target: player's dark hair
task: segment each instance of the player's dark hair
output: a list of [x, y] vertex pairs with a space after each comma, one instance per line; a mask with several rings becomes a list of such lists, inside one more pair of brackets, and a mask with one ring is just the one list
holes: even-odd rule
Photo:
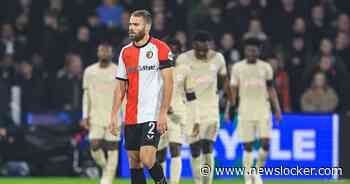
[[244, 44], [243, 42], [244, 47], [251, 46], [255, 46], [259, 48], [263, 45], [262, 44], [260, 40], [255, 38], [251, 38], [244, 40]]
[[142, 17], [146, 22], [146, 23], [151, 25], [152, 23], [152, 16], [150, 12], [146, 10], [142, 9], [144, 10], [137, 10], [133, 12], [132, 12], [131, 16], [138, 17]]
[[201, 30], [199, 31], [198, 31], [194, 34], [193, 39], [193, 41], [197, 41], [202, 42], [211, 41], [212, 39], [211, 35], [210, 33], [206, 31]]

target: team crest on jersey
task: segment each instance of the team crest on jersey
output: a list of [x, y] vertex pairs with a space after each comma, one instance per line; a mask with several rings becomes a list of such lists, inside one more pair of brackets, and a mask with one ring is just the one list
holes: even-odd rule
[[146, 54], [146, 56], [149, 60], [150, 59], [153, 57], [153, 52], [152, 51], [148, 51]]

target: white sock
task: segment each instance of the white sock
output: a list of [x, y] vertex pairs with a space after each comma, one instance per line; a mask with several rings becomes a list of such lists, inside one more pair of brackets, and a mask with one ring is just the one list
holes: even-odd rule
[[171, 159], [171, 168], [170, 183], [173, 184], [179, 184], [180, 179], [181, 175], [182, 167], [182, 161], [180, 156], [172, 158]]
[[91, 150], [91, 154], [93, 158], [99, 167], [100, 166], [102, 168], [104, 168], [106, 164], [106, 159], [104, 151], [101, 149], [97, 149], [99, 150]]
[[106, 165], [103, 170], [103, 174], [102, 178], [106, 179], [111, 182], [114, 180], [116, 174], [116, 170], [118, 166], [118, 162], [119, 156], [118, 158], [119, 153], [118, 150], [112, 150], [108, 151], [108, 156]]
[[265, 166], [265, 162], [267, 158], [268, 154], [268, 152], [261, 148], [260, 147], [258, 154], [256, 165], [257, 170], [258, 169], [261, 168]]
[[167, 174], [166, 169], [166, 161], [162, 162], [160, 164], [162, 167], [164, 175], [166, 176], [166, 172]]
[[192, 157], [191, 161], [192, 173], [195, 183], [196, 184], [200, 184], [201, 182], [200, 168], [201, 162], [201, 157], [199, 156], [195, 158]]
[[204, 154], [204, 164], [208, 166], [211, 170], [211, 171], [208, 176], [202, 176], [203, 180], [203, 184], [212, 184], [213, 179], [214, 167], [214, 157], [212, 153], [208, 153], [210, 154]]
[[248, 171], [249, 173], [253, 164], [253, 159], [252, 152], [250, 152], [244, 151], [243, 154], [243, 166], [245, 169], [244, 177], [246, 178], [249, 177], [248, 175]]

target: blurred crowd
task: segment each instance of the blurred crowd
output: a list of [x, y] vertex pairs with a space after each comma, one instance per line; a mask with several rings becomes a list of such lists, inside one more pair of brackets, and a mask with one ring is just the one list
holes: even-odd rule
[[[180, 42], [183, 52], [191, 48], [191, 36], [194, 31], [200, 29], [209, 31], [214, 38], [211, 47], [222, 52], [225, 57], [228, 68], [243, 58], [241, 46], [243, 41], [248, 38], [257, 38], [263, 42], [261, 57], [271, 64], [275, 71], [276, 85], [284, 112], [328, 113], [333, 112], [350, 112], [349, 78], [350, 64], [350, 24], [348, 2], [343, 0], [224, 0], [97, 0], [2, 0], [0, 10], [0, 137], [7, 135], [6, 127], [10, 127], [14, 122], [18, 124], [27, 120], [25, 116], [27, 112], [38, 112], [57, 111], [80, 112], [81, 108], [82, 91], [81, 87], [83, 70], [87, 66], [97, 61], [96, 48], [99, 43], [107, 41], [113, 45], [117, 59], [120, 48], [128, 42], [128, 24], [130, 12], [136, 9], [149, 9], [153, 15], [152, 36], [159, 38], [174, 37]], [[219, 94], [225, 99], [220, 86]]]

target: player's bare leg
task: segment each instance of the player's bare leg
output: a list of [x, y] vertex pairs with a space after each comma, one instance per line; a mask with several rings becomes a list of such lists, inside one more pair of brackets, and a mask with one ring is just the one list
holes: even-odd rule
[[252, 154], [253, 146], [253, 142], [248, 142], [244, 143], [243, 163], [243, 167], [245, 168], [244, 178], [245, 180], [245, 184], [253, 184], [253, 179], [252, 175], [248, 175], [251, 173], [248, 173], [251, 168], [253, 164], [253, 158]]
[[131, 184], [147, 184], [144, 174], [142, 163], [140, 157], [140, 152], [138, 151], [128, 151], [128, 156], [129, 164], [131, 172]]
[[90, 140], [90, 150], [92, 158], [95, 160], [96, 164], [102, 168], [104, 168], [106, 164], [106, 159], [105, 154], [102, 148], [103, 144], [103, 141], [99, 139], [92, 139], [94, 140]]
[[[269, 148], [270, 143], [270, 139], [268, 138], [261, 138], [260, 140], [261, 146], [259, 150], [257, 159], [256, 166], [257, 170], [264, 167], [266, 159], [267, 159]], [[255, 174], [255, 184], [263, 184], [263, 181], [260, 175], [259, 174]]]
[[152, 178], [154, 180], [156, 184], [167, 184], [166, 179], [161, 166], [156, 160], [156, 156], [157, 150], [154, 146], [142, 146], [140, 149], [140, 157], [141, 161], [145, 167], [147, 167]]
[[166, 156], [167, 148], [165, 147], [166, 148], [157, 151], [157, 159], [161, 166], [162, 166], [164, 174], [166, 173]]
[[177, 143], [170, 143], [170, 147], [171, 159], [171, 168], [170, 183], [173, 184], [179, 184], [180, 182], [181, 172], [182, 168], [181, 151], [181, 144]]
[[112, 184], [113, 180], [115, 177], [117, 166], [118, 168], [119, 142], [117, 141], [105, 141], [104, 146], [107, 152], [107, 161], [105, 167], [103, 168], [103, 172], [102, 177], [101, 184]]
[[191, 162], [192, 172], [195, 183], [196, 184], [200, 184], [201, 182], [200, 168], [201, 164], [201, 160], [200, 156], [201, 150], [201, 143], [202, 142], [198, 141], [191, 144], [190, 145], [191, 153], [192, 157]]

